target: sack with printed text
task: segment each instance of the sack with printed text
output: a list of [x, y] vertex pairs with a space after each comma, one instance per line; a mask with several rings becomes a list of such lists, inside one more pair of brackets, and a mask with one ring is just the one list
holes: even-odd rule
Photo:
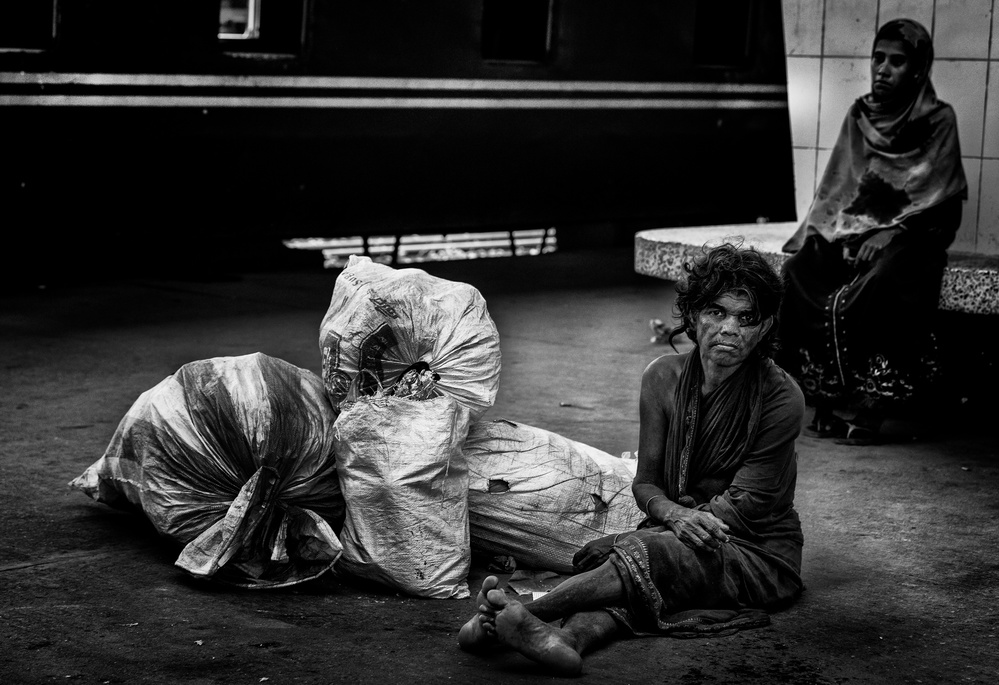
[[363, 380], [362, 392], [369, 394], [375, 392], [375, 385], [390, 386], [417, 362], [424, 362], [438, 376], [436, 396], [451, 396], [475, 418], [492, 406], [498, 389], [500, 366], [499, 336], [480, 293], [472, 286], [435, 277], [415, 268], [397, 269], [373, 262], [367, 257], [351, 256], [346, 267], [336, 280], [330, 304], [321, 324], [319, 341], [322, 357], [322, 376], [329, 399], [338, 409], [344, 401], [351, 383], [359, 377]]

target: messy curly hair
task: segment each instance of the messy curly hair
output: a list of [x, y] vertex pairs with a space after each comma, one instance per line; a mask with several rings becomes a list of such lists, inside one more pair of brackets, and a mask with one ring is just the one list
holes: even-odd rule
[[779, 310], [784, 291], [783, 281], [775, 269], [760, 252], [753, 248], [744, 248], [739, 244], [727, 242], [713, 248], [703, 247], [702, 254], [682, 265], [687, 277], [676, 284], [675, 309], [683, 324], [670, 334], [669, 341], [672, 346], [675, 337], [684, 332], [696, 343], [696, 323], [699, 312], [725, 293], [734, 292], [746, 295], [752, 304], [754, 319], [758, 322], [773, 316], [773, 324], [755, 349], [762, 357], [772, 358], [779, 348], [777, 333], [779, 326]]

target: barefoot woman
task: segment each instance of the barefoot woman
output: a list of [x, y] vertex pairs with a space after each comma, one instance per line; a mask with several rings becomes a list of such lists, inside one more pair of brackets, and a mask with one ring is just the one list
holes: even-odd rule
[[[639, 464], [632, 492], [647, 518], [636, 532], [590, 543], [575, 556], [580, 572], [543, 597], [526, 605], [507, 598], [492, 575], [486, 579], [478, 596], [479, 612], [460, 630], [459, 645], [466, 650], [480, 649], [499, 642], [564, 675], [580, 673], [582, 653], [616, 636], [713, 633], [767, 624], [766, 610], [793, 600], [800, 592], [801, 528], [793, 503], [796, 474], [795, 442], [803, 419], [804, 399], [795, 382], [772, 362], [782, 288], [781, 279], [759, 253], [722, 244], [687, 266], [687, 280], [677, 286], [677, 307], [696, 348], [689, 354], [658, 357], [644, 372], [641, 390]], [[562, 618], [560, 627], [548, 624]]]

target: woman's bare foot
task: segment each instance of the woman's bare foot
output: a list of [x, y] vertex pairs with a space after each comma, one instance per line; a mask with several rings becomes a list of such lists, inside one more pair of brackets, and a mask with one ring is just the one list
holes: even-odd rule
[[497, 590], [500, 580], [495, 576], [488, 576], [484, 581], [476, 599], [478, 611], [459, 631], [458, 642], [460, 648], [467, 651], [477, 651], [496, 643], [496, 634], [494, 622], [496, 614], [502, 607], [493, 605], [488, 598], [490, 591]]
[[502, 596], [497, 597], [497, 591], [487, 594], [491, 604], [504, 607], [495, 616], [494, 629], [499, 642], [519, 652], [525, 656], [547, 667], [559, 675], [570, 676], [578, 675], [581, 671], [582, 659], [565, 633], [533, 616], [522, 604]]

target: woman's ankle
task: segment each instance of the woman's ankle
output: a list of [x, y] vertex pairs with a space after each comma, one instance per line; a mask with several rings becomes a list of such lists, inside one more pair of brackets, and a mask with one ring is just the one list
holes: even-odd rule
[[883, 413], [877, 410], [868, 408], [861, 408], [850, 422], [852, 424], [856, 426], [861, 427], [873, 433], [878, 433], [884, 421], [884, 417]]

